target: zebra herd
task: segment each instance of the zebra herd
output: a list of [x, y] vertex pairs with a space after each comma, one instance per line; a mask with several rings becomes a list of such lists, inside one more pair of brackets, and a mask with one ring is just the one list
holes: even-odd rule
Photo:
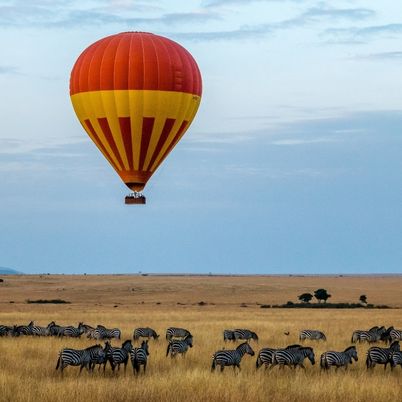
[[[52, 321], [46, 327], [36, 326], [32, 320], [28, 325], [16, 325], [10, 326], [0, 325], [0, 336], [50, 336], [80, 338], [83, 334], [89, 339], [105, 341], [104, 346], [97, 344], [84, 349], [77, 349], [65, 348], [60, 351], [57, 362], [56, 369], [62, 372], [68, 366], [80, 366], [80, 372], [85, 368], [91, 373], [98, 364], [100, 370], [102, 366], [104, 372], [108, 362], [113, 372], [123, 364], [125, 370], [130, 360], [134, 374], [138, 374], [142, 365], [145, 374], [149, 353], [149, 342], [151, 338], [158, 341], [159, 336], [155, 330], [148, 327], [136, 328], [133, 332], [132, 339], [136, 342], [141, 342], [140, 346], [135, 347], [131, 340], [124, 341], [120, 347], [112, 346], [110, 340], [121, 340], [121, 330], [117, 328], [107, 328], [101, 324], [94, 327], [80, 322], [77, 327], [71, 326], [61, 326]], [[384, 365], [384, 370], [389, 363], [391, 370], [398, 365], [402, 367], [402, 354], [399, 343], [402, 339], [402, 331], [392, 327], [376, 326], [366, 330], [357, 330], [352, 333], [351, 343], [372, 343], [382, 341], [389, 344], [388, 347], [373, 346], [368, 349], [366, 357], [366, 369], [371, 369], [378, 365]], [[212, 356], [211, 372], [218, 366], [222, 372], [226, 366], [240, 369], [241, 360], [247, 354], [254, 357], [255, 353], [251, 345], [251, 341], [259, 342], [258, 334], [248, 329], [224, 329], [223, 334], [224, 343], [244, 341], [234, 349], [228, 349], [224, 348], [215, 352]], [[315, 355], [312, 347], [299, 344], [292, 344], [280, 349], [266, 347], [259, 350], [255, 365], [257, 369], [263, 366], [270, 371], [274, 366], [295, 368], [299, 367], [305, 369], [304, 361], [308, 359], [311, 365], [315, 365]], [[185, 356], [189, 349], [193, 347], [193, 336], [189, 330], [176, 327], [171, 327], [166, 330], [166, 337], [167, 344], [166, 356], [173, 358], [178, 355]], [[358, 361], [358, 356], [356, 348], [353, 344], [342, 351], [327, 351], [321, 354], [319, 361], [322, 370], [327, 370], [333, 367], [343, 367], [347, 369], [348, 365]], [[299, 341], [327, 341], [326, 335], [320, 330], [302, 329], [299, 334]]]

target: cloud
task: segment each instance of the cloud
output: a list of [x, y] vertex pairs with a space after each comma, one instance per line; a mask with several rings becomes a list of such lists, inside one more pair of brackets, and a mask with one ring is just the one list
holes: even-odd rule
[[359, 55], [354, 57], [354, 59], [373, 60], [380, 60], [378, 61], [385, 60], [394, 60], [392, 61], [398, 60], [402, 60], [402, 51], [392, 51], [388, 52], [383, 52], [375, 53], [364, 55]]
[[307, 144], [328, 143], [340, 142], [342, 140], [339, 138], [334, 138], [322, 137], [320, 138], [307, 139], [299, 138], [292, 138], [276, 140], [272, 141], [272, 145], [287, 146], [303, 145]]
[[154, 25], [158, 24], [167, 25], [203, 23], [210, 20], [215, 20], [220, 18], [218, 14], [210, 10], [200, 9], [192, 12], [174, 13], [163, 13], [153, 17], [146, 17], [141, 10], [133, 5], [130, 8], [126, 2], [117, 2], [120, 6], [111, 8], [110, 4], [106, 7], [90, 7], [84, 8], [80, 2], [71, 1], [66, 3], [59, 1], [55, 3], [48, 1], [42, 1], [30, 2], [22, 7], [19, 1], [13, 1], [10, 5], [0, 6], [0, 26], [6, 27], [37, 28], [70, 28], [101, 25], [114, 25], [133, 26]]
[[324, 31], [324, 35], [330, 38], [328, 42], [333, 43], [366, 43], [368, 40], [385, 36], [389, 36], [394, 37], [402, 34], [402, 23], [392, 23], [394, 24], [377, 25], [362, 27], [335, 28], [331, 28]]
[[15, 66], [7, 66], [5, 65], [1, 66], [0, 64], [0, 75], [17, 75], [21, 74]]

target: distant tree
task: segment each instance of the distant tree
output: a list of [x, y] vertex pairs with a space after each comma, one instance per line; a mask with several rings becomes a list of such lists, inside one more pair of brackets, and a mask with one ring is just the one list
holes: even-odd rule
[[367, 304], [367, 297], [366, 295], [362, 295], [359, 297], [359, 301], [364, 304]]
[[299, 294], [298, 299], [301, 301], [305, 303], [309, 303], [313, 297], [314, 296], [310, 293], [304, 293], [300, 295]]
[[326, 289], [325, 289], [319, 288], [321, 289], [317, 289], [314, 293], [314, 296], [318, 301], [320, 304], [321, 300], [324, 300], [324, 304], [327, 300], [327, 299], [331, 297], [330, 293], [329, 295]]

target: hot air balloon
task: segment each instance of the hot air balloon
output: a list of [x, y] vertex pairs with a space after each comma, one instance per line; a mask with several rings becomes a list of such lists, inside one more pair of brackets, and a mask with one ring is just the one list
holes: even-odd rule
[[134, 192], [126, 198], [126, 203], [145, 203], [145, 198], [141, 192], [152, 175], [183, 136], [194, 118], [200, 104], [202, 89], [202, 81], [198, 66], [191, 54], [179, 44], [167, 38], [150, 33], [138, 32], [125, 32], [103, 38], [89, 46], [78, 58], [71, 72], [70, 85], [70, 95], [74, 110], [83, 128], [124, 182]]

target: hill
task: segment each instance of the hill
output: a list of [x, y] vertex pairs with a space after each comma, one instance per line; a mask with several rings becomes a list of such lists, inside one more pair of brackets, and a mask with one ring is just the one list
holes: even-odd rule
[[0, 274], [3, 275], [17, 275], [22, 274], [22, 273], [16, 270], [9, 268], [0, 266]]

